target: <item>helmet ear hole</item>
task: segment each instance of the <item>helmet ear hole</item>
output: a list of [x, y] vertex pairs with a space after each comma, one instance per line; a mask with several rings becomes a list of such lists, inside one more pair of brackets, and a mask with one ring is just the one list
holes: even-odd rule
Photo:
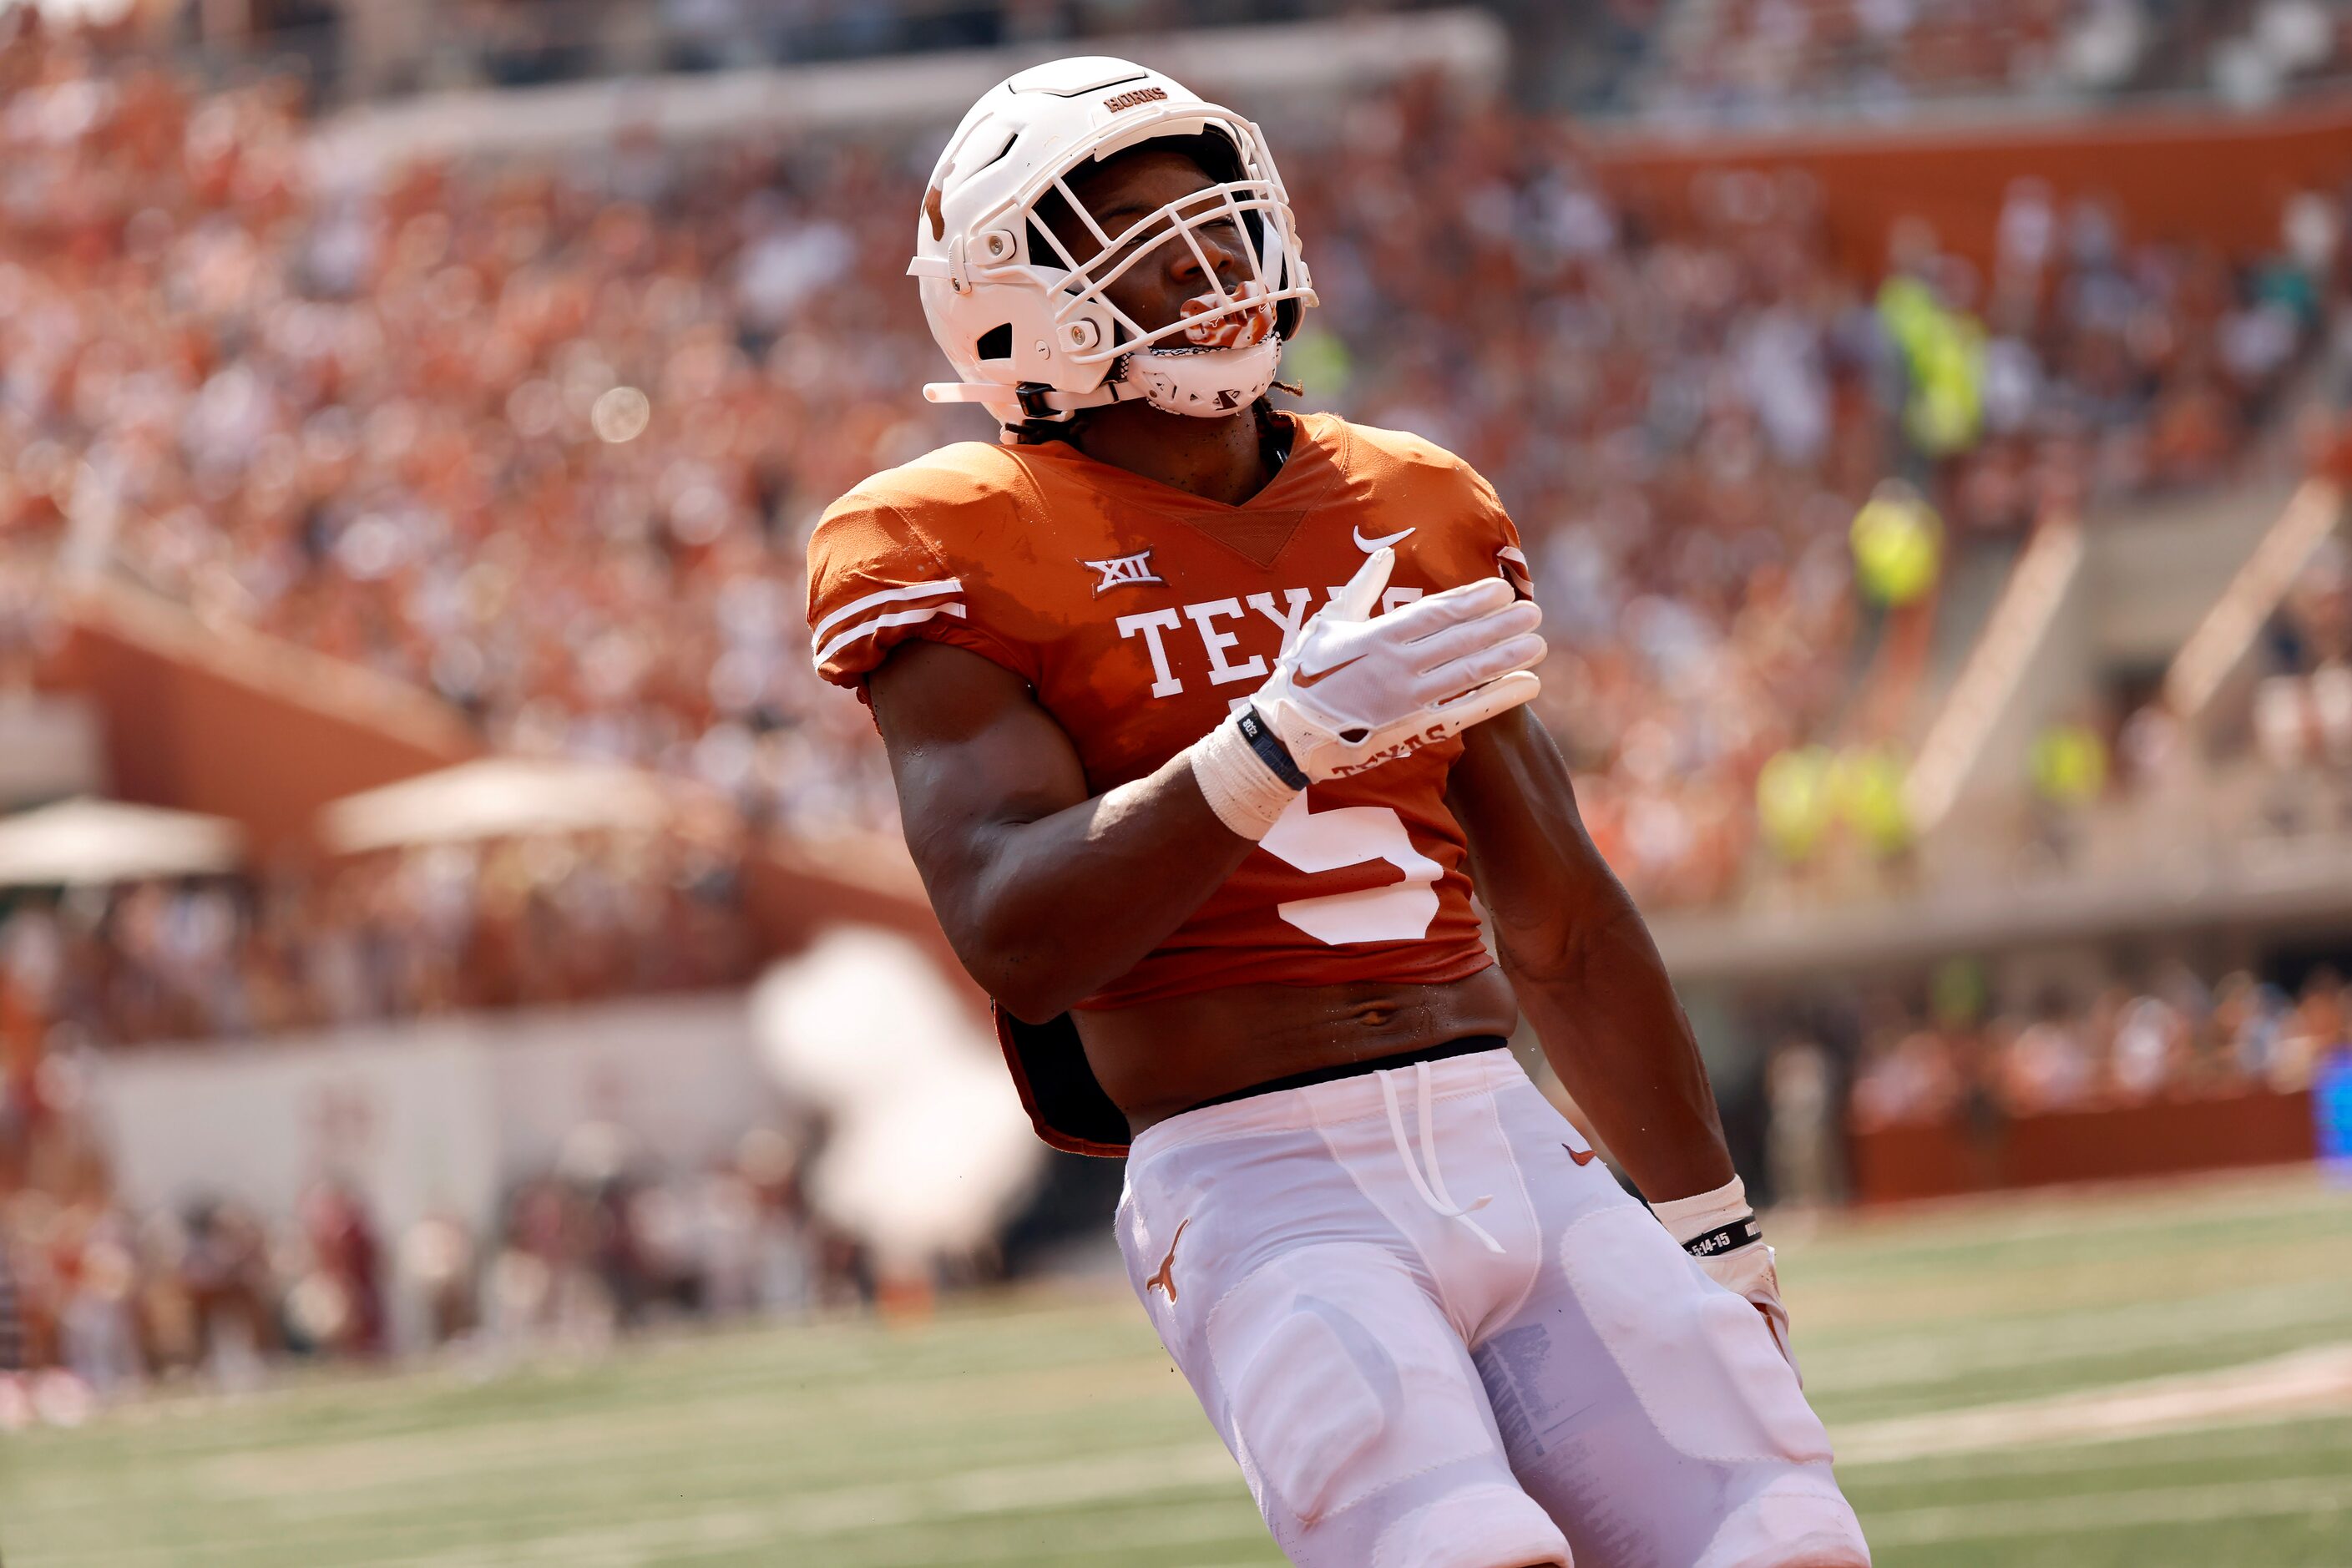
[[982, 334], [975, 343], [975, 356], [982, 361], [1010, 360], [1013, 353], [1012, 324], [1006, 321]]

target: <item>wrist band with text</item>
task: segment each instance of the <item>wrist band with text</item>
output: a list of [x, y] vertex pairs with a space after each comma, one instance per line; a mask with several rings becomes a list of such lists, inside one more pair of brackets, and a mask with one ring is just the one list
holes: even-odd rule
[[1278, 738], [1271, 731], [1253, 708], [1244, 708], [1236, 716], [1238, 728], [1255, 753], [1284, 784], [1294, 790], [1304, 790], [1310, 782]]
[[1752, 1213], [1736, 1220], [1692, 1237], [1682, 1244], [1686, 1253], [1696, 1258], [1705, 1258], [1720, 1255], [1762, 1239], [1760, 1226]]

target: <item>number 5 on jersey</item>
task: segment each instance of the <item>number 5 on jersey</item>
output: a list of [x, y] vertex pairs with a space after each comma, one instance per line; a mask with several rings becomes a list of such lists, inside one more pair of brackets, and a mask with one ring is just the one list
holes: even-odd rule
[[1311, 790], [1301, 793], [1261, 841], [1260, 847], [1301, 872], [1315, 874], [1383, 860], [1402, 870], [1403, 880], [1375, 888], [1281, 902], [1276, 911], [1283, 921], [1329, 945], [1377, 942], [1416, 941], [1425, 938], [1441, 905], [1436, 887], [1443, 868], [1412, 847], [1403, 821], [1391, 807], [1360, 805], [1312, 812], [1307, 805]]

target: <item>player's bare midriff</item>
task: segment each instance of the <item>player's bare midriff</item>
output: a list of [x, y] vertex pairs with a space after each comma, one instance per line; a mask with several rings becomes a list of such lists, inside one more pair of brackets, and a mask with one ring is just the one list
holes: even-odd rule
[[1511, 1034], [1518, 1016], [1513, 993], [1499, 968], [1490, 968], [1462, 981], [1438, 984], [1362, 983], [1311, 987], [1257, 984], [1223, 988], [1119, 1010], [1082, 1010], [1073, 1015], [1095, 1074], [1136, 1132], [1198, 1104], [1291, 1075], [1385, 1058], [1474, 1036]]

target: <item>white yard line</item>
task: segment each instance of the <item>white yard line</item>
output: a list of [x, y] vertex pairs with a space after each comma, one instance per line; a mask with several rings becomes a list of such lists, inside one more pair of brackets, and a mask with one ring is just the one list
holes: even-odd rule
[[[287, 1505], [289, 1517], [322, 1517], [376, 1506], [387, 1490], [436, 1483], [465, 1483], [492, 1473], [544, 1471], [565, 1460], [582, 1463], [635, 1452], [745, 1449], [775, 1433], [772, 1388], [755, 1387], [659, 1404], [634, 1395], [627, 1404], [600, 1409], [516, 1414], [423, 1430], [412, 1429], [319, 1440], [297, 1451], [246, 1448], [195, 1458], [200, 1481], [207, 1491]], [[932, 1382], [880, 1384], [843, 1413], [845, 1424], [866, 1429], [899, 1414], [909, 1420], [945, 1409], [959, 1418], [982, 1408], [1003, 1416], [1047, 1417], [1117, 1396], [1145, 1397], [1164, 1394], [1168, 1376], [1151, 1364], [1131, 1360]], [[850, 1404], [828, 1395], [825, 1405]], [[778, 1457], [769, 1443], [767, 1463]]]
[[787, 1511], [786, 1525], [796, 1535], [825, 1534], [876, 1526], [1031, 1511], [1240, 1483], [1240, 1469], [1223, 1447], [1200, 1442], [1183, 1445], [1073, 1460], [965, 1471], [928, 1481], [844, 1489], [795, 1504]]
[[1877, 1514], [1865, 1522], [1865, 1534], [1874, 1549], [2159, 1525], [2204, 1523], [2242, 1519], [2352, 1512], [2352, 1478], [2292, 1478], [2280, 1479], [2080, 1494], [2064, 1497], [1918, 1508]]
[[2022, 1444], [2099, 1443], [2170, 1431], [2280, 1419], [2300, 1414], [2352, 1410], [2352, 1344], [2341, 1342], [2214, 1371], [2164, 1377], [2096, 1390], [1870, 1422], [1840, 1429], [1836, 1444], [1841, 1463], [1863, 1465], [1894, 1463], [1941, 1455], [2011, 1447]]
[[[682, 1513], [583, 1527], [495, 1545], [447, 1544], [366, 1559], [387, 1568], [493, 1568], [505, 1564], [560, 1563], [571, 1568], [621, 1568], [720, 1552], [739, 1553], [747, 1545], [783, 1539], [806, 1539], [1096, 1504], [1125, 1502], [1223, 1488], [1241, 1493], [1240, 1470], [1223, 1448], [1212, 1442], [1190, 1442], [1069, 1460], [976, 1468], [914, 1481], [845, 1487], [760, 1502], [702, 1506]], [[176, 1545], [155, 1545], [97, 1556], [68, 1555], [53, 1561], [117, 1566], [130, 1560], [169, 1562], [180, 1555]], [[248, 1540], [207, 1542], [218, 1548], [284, 1546], [284, 1537], [265, 1535]], [[1196, 1538], [1203, 1542], [1229, 1539], [1233, 1532], [1219, 1526]]]
[[[541, 1563], [612, 1568], [677, 1563], [709, 1553], [739, 1554], [749, 1544], [843, 1534], [866, 1530], [942, 1524], [1000, 1514], [1041, 1511], [1090, 1503], [1120, 1502], [1230, 1483], [1239, 1490], [1239, 1470], [1222, 1447], [1192, 1444], [1084, 1460], [971, 1470], [929, 1481], [842, 1489], [817, 1498], [788, 1499], [763, 1507], [702, 1510], [688, 1515], [592, 1527], [493, 1547], [460, 1547], [375, 1560], [382, 1568], [515, 1568]], [[1133, 1544], [1221, 1541], [1240, 1534], [1227, 1521], [1207, 1519], [1184, 1524], [1154, 1521]], [[977, 1540], [944, 1555], [934, 1548], [907, 1564], [999, 1560], [1031, 1548]]]
[[[2061, 1447], [2033, 1446], [1950, 1452], [1904, 1461], [1903, 1480], [1947, 1485], [1974, 1483], [2020, 1476], [2101, 1475], [2129, 1480], [2140, 1470], [2178, 1467], [2195, 1470], [2221, 1461], [2242, 1467], [2265, 1460], [2285, 1461], [2271, 1468], [2326, 1472], [2333, 1463], [2352, 1474], [2352, 1426], [2321, 1414], [2252, 1416], [2199, 1426], [2122, 1435], [2110, 1441]], [[1849, 1473], [1867, 1469], [1869, 1460], [1845, 1461], [1841, 1454], [1841, 1468]]]
[[[1842, 1350], [1833, 1341], [1808, 1358], [1809, 1387], [1817, 1394], [1953, 1382], [1977, 1373], [2014, 1369], [2213, 1342], [2217, 1337], [2352, 1321], [2352, 1305], [2342, 1283], [2329, 1283], [2116, 1308], [2076, 1310], [2043, 1319], [1996, 1321], [1871, 1340]], [[1801, 1300], [1798, 1307], [1801, 1353], [1804, 1353]]]
[[[549, 1563], [575, 1568], [634, 1568], [636, 1564], [676, 1562], [708, 1553], [737, 1553], [759, 1542], [828, 1536], [1143, 1499], [1220, 1488], [1241, 1491], [1241, 1474], [1230, 1456], [1218, 1445], [1195, 1442], [1065, 1461], [972, 1469], [916, 1481], [848, 1487], [751, 1505], [702, 1507], [684, 1514], [590, 1526], [494, 1546], [455, 1545], [368, 1559], [387, 1568], [503, 1568], [507, 1565]], [[1231, 1538], [1233, 1531], [1218, 1524], [1198, 1538], [1163, 1535], [1154, 1539], [1213, 1541]], [[991, 1554], [978, 1544], [963, 1560], [982, 1561]]]
[[[799, 1539], [1132, 1500], [1210, 1487], [1237, 1479], [1231, 1459], [1219, 1447], [1190, 1445], [1083, 1460], [972, 1470], [927, 1482], [856, 1488], [756, 1509], [709, 1510], [686, 1517], [589, 1529], [495, 1548], [463, 1548], [396, 1559], [399, 1568], [514, 1568], [520, 1564], [560, 1563], [623, 1568], [740, 1549], [778, 1536]], [[1874, 1546], [1895, 1546], [2163, 1524], [2352, 1511], [2352, 1478], [2320, 1477], [2079, 1494], [2074, 1496], [1911, 1509], [1874, 1515], [1866, 1527]], [[2249, 1399], [2284, 1385], [2297, 1362], [2324, 1380], [2352, 1376], [2352, 1346], [2264, 1363], [2232, 1394], [2179, 1386], [2215, 1378], [2157, 1380], [2121, 1396], [2137, 1402], [2137, 1420], [2175, 1420], [2223, 1407], [2243, 1411]], [[1945, 1418], [1976, 1424], [1966, 1431], [1969, 1447], [2019, 1440], [1997, 1435], [1991, 1416], [2018, 1423], [2032, 1407], [2004, 1405]], [[1144, 1532], [1158, 1542], [1227, 1538], [1229, 1526], [1204, 1519], [1189, 1531], [1157, 1522]], [[976, 1541], [946, 1557], [929, 1548], [923, 1563], [1001, 1560], [1005, 1543]], [[2120, 1436], [2121, 1415], [2088, 1424], [2100, 1436]], [[2098, 1440], [2069, 1430], [2050, 1440]]]

